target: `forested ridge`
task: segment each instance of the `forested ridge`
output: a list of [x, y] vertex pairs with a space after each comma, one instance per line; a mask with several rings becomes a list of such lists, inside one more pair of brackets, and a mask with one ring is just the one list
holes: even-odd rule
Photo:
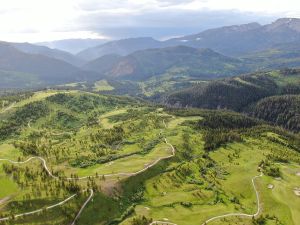
[[295, 131], [300, 131], [300, 95], [284, 95], [282, 96], [274, 96], [262, 99], [252, 106], [248, 111], [249, 115], [265, 120], [284, 127], [284, 128], [289, 129]]
[[213, 109], [220, 109], [233, 110], [239, 112], [243, 112], [253, 117], [259, 118], [294, 131], [299, 131], [299, 119], [300, 69], [285, 69], [280, 71], [260, 72], [210, 82], [206, 85], [195, 85], [194, 87], [169, 95], [165, 102], [168, 106], [175, 107], [191, 107]]
[[186, 106], [202, 108], [217, 109], [230, 109], [238, 111], [249, 104], [249, 103], [254, 102], [264, 97], [272, 95], [276, 93], [277, 86], [276, 83], [266, 76], [240, 76], [242, 77], [230, 78], [228, 79], [210, 82], [207, 86], [203, 87], [198, 85], [190, 89], [180, 92], [176, 93], [172, 95], [168, 98], [168, 104], [173, 104], [181, 106]]

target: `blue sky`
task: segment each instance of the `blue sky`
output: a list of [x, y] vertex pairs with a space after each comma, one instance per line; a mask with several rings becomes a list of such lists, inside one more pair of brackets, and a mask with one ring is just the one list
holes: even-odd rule
[[34, 42], [47, 41], [72, 38], [97, 38], [116, 39], [141, 36], [150, 36], [160, 39], [164, 39], [199, 32], [205, 29], [229, 25], [246, 23], [251, 22], [268, 23], [280, 17], [300, 17], [300, 4], [299, 0], [187, 0], [28, 0], [24, 1], [18, 0], [0, 0], [0, 40], [21, 42], [25, 41]]

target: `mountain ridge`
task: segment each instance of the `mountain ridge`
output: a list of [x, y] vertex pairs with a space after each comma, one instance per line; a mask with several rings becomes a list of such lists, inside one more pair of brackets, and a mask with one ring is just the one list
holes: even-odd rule
[[[281, 18], [269, 24], [264, 25], [254, 22], [246, 24], [227, 26], [210, 29], [195, 34], [183, 36], [179, 38], [174, 38], [163, 41], [159, 41], [152, 38], [129, 38], [105, 43], [105, 44], [90, 48], [78, 53], [78, 56], [89, 61], [97, 58], [106, 54], [113, 54], [126, 55], [138, 50], [153, 48], [161, 48], [180, 45], [183, 45], [196, 48], [210, 48], [225, 55], [234, 56], [241, 56], [248, 53], [268, 48], [275, 44], [293, 42], [300, 39], [300, 19], [294, 18]], [[128, 47], [125, 45], [129, 42], [132, 46]]]
[[136, 51], [145, 49], [150, 48], [155, 48], [160, 46], [161, 42], [154, 39], [150, 37], [138, 37], [136, 38], [130, 38], [113, 41], [91, 48], [89, 48], [78, 53], [77, 56], [83, 59], [90, 61], [104, 55], [111, 54], [116, 54], [124, 56]]
[[[92, 77], [99, 76], [94, 73], [86, 71], [83, 71], [77, 67], [70, 64], [64, 61], [50, 57], [38, 54], [31, 54], [25, 53], [19, 50], [12, 45], [8, 43], [4, 42], [0, 42], [0, 70], [2, 71], [11, 72], [15, 73], [16, 72], [22, 73], [22, 76], [28, 76], [25, 74], [32, 74], [37, 80], [38, 78], [40, 84], [57, 84], [79, 80], [88, 79], [92, 79]], [[24, 81], [25, 81], [27, 77], [24, 77]]]
[[[175, 47], [157, 48], [144, 50], [140, 50], [126, 56], [120, 57], [111, 66], [108, 71], [104, 72], [107, 77], [114, 78], [121, 78], [137, 80], [144, 80], [154, 76], [158, 76], [169, 71], [173, 71], [173, 74], [185, 73], [191, 76], [210, 78], [235, 74], [246, 71], [242, 69], [243, 65], [241, 60], [236, 59], [222, 55], [210, 49], [197, 49], [185, 46], [173, 46]], [[100, 65], [105, 64], [100, 60], [104, 58], [100, 58], [99, 57], [98, 62]], [[95, 68], [89, 67], [88, 66], [83, 68], [92, 70]], [[96, 70], [95, 72], [100, 72]]]
[[72, 54], [61, 50], [48, 48], [50, 47], [36, 45], [28, 43], [7, 43], [13, 46], [17, 49], [25, 53], [41, 55], [47, 56], [53, 58], [64, 61], [77, 67], [82, 65], [83, 63], [84, 65], [84, 60], [81, 59], [77, 57]]

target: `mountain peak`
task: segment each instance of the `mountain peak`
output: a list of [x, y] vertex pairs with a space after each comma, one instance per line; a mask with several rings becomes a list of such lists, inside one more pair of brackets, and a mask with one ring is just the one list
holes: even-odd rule
[[281, 18], [279, 19], [278, 19], [269, 25], [267, 25], [269, 31], [270, 30], [278, 30], [284, 28], [288, 28], [295, 31], [300, 32], [300, 19], [298, 18]]
[[203, 32], [202, 33], [222, 32], [244, 32], [259, 28], [262, 26], [259, 23], [255, 22], [251, 23], [247, 23], [247, 24], [236, 25], [226, 26], [219, 28], [210, 29]]
[[287, 24], [296, 23], [300, 23], [300, 18], [281, 18], [277, 19], [277, 20], [272, 23], [274, 24]]
[[246, 31], [254, 29], [261, 27], [261, 25], [260, 24], [256, 22], [252, 22], [252, 23], [243, 24], [239, 25], [236, 25], [224, 27], [224, 29], [226, 29], [238, 31]]

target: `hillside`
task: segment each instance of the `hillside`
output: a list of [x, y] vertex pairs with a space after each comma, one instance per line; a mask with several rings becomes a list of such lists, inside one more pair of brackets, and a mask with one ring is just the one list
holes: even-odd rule
[[83, 69], [92, 71], [102, 74], [108, 73], [106, 72], [111, 71], [114, 66], [118, 63], [121, 58], [121, 56], [114, 54], [110, 55], [105, 55], [89, 62], [84, 65], [83, 68]]
[[[79, 224], [112, 224], [131, 225], [167, 222], [184, 225], [191, 225], [197, 220], [200, 224], [211, 223], [223, 223], [225, 215], [229, 212], [238, 213], [235, 217], [227, 216], [225, 224], [240, 224], [267, 223], [298, 224], [299, 201], [293, 188], [297, 187], [300, 160], [299, 137], [238, 113], [222, 111], [187, 109], [182, 110], [161, 108], [129, 98], [100, 95], [76, 91], [54, 90], [8, 96], [0, 99], [4, 103], [0, 113], [0, 197], [1, 201], [0, 218], [4, 223], [40, 225], [49, 224], [56, 225]], [[273, 190], [269, 188], [272, 183]]]
[[300, 41], [295, 42], [276, 44], [271, 47], [264, 50], [263, 51], [253, 52], [242, 57], [242, 59], [246, 61], [249, 65], [249, 66], [253, 68], [257, 67], [257, 70], [270, 69], [293, 68], [295, 68], [300, 67], [300, 56], [299, 52], [300, 48]]
[[[174, 75], [179, 74], [184, 74], [192, 77], [196, 77], [204, 79], [210, 79], [223, 76], [227, 76], [241, 73], [248, 70], [246, 69], [244, 64], [239, 60], [224, 56], [209, 49], [198, 49], [182, 46], [175, 47], [171, 47], [159, 49], [151, 49], [138, 51], [126, 56], [117, 59], [116, 62], [105, 74], [108, 78], [138, 80], [146, 80], [154, 76], [158, 76], [168, 72], [170, 72]], [[111, 65], [106, 63], [106, 57], [102, 57], [95, 61], [91, 64], [87, 64], [85, 68], [90, 69], [100, 68], [104, 64]], [[96, 66], [95, 64], [100, 64]]]
[[300, 95], [285, 95], [281, 96], [274, 96], [262, 99], [256, 103], [251, 107], [247, 111], [247, 113], [252, 116], [261, 119], [271, 122], [274, 124], [284, 127], [284, 128], [298, 132], [300, 131]]

